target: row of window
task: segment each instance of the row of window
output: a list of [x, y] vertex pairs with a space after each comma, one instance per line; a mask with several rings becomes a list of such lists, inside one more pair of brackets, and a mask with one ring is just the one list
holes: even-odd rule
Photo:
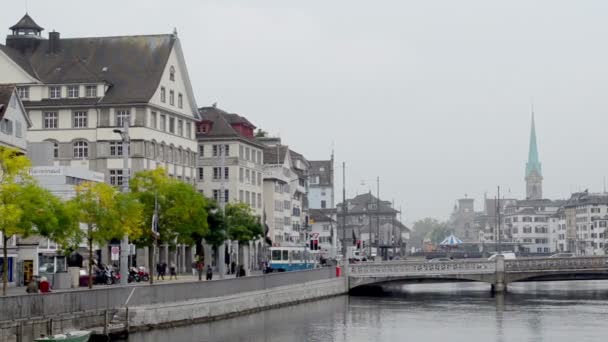
[[[161, 87], [160, 97], [160, 101], [163, 103], [167, 103], [166, 95], [166, 91], [165, 87]], [[175, 94], [174, 90], [170, 90], [169, 93], [169, 103], [171, 106], [175, 106]], [[178, 99], [177, 104], [178, 108], [183, 108], [183, 96], [180, 92], [178, 95]]]
[[4, 133], [6, 135], [13, 135], [13, 134], [18, 138], [22, 138], [23, 136], [23, 131], [22, 124], [19, 120], [14, 122], [14, 128], [13, 125], [13, 121], [10, 120], [6, 118], [5, 118], [1, 120], [0, 121], [0, 132]]
[[[239, 148], [239, 158], [245, 160], [253, 162], [253, 163], [262, 164], [262, 155], [261, 151], [257, 151], [252, 148], [241, 146]], [[222, 156], [230, 157], [230, 145], [226, 144], [212, 144], [211, 147], [211, 156], [215, 157]], [[199, 147], [199, 154], [202, 158], [206, 156], [206, 145], [202, 144]]]
[[[549, 230], [545, 227], [534, 227], [534, 233], [547, 233], [548, 231]], [[522, 231], [524, 234], [529, 233], [527, 234], [532, 233], [532, 227], [523, 227]], [[518, 234], [518, 229], [519, 228], [515, 227], [511, 229], [513, 234]]]
[[[157, 159], [160, 161], [190, 166], [194, 166], [195, 162], [195, 157], [194, 153], [171, 146], [166, 147], [163, 143], [158, 145], [151, 141], [150, 150], [148, 156], [153, 159]], [[89, 157], [89, 143], [85, 140], [77, 140], [72, 143], [73, 158], [78, 159], [85, 159]], [[123, 156], [123, 146], [122, 141], [111, 141], [109, 144], [109, 155], [117, 157]], [[59, 158], [59, 143], [56, 141], [51, 141], [53, 144], [53, 158]], [[129, 156], [131, 151], [129, 145]]]
[[276, 181], [278, 182], [275, 182], [275, 192], [278, 193], [288, 193], [290, 192], [290, 188], [289, 184], [280, 182]]
[[184, 120], [173, 117], [167, 114], [160, 113], [160, 115], [155, 111], [151, 111], [151, 118], [150, 127], [156, 129], [183, 137], [192, 138], [192, 126], [191, 122], [184, 122]]
[[[160, 127], [158, 127], [157, 123], [159, 119], [157, 112], [153, 111], [151, 115], [151, 120], [150, 127], [188, 138], [192, 138], [192, 124], [189, 122], [184, 123], [184, 120], [174, 118], [165, 114], [160, 114]], [[72, 114], [72, 128], [88, 128], [88, 111], [74, 111]], [[44, 112], [43, 117], [43, 127], [46, 129], [55, 129], [59, 128], [58, 121], [58, 112], [53, 111], [51, 112]], [[125, 122], [130, 122], [130, 110], [126, 109], [116, 110], [115, 122], [117, 127], [123, 127]]]
[[239, 168], [239, 181], [242, 183], [250, 184], [260, 186], [262, 185], [262, 173], [254, 170]]
[[261, 209], [262, 207], [262, 197], [261, 193], [239, 190], [239, 200], [241, 203], [245, 203], [249, 205], [253, 208], [257, 208]]
[[276, 211], [280, 211], [278, 212], [285, 211], [291, 211], [291, 205], [290, 201], [285, 200], [283, 201], [279, 200], [275, 200], [274, 209]]
[[[109, 180], [111, 185], [119, 187], [123, 185], [124, 176], [123, 171], [123, 169], [110, 169], [109, 172]], [[186, 177], [178, 176], [177, 179], [185, 181], [186, 183], [190, 183], [190, 177]], [[171, 174], [168, 176], [173, 177]]]
[[220, 202], [228, 203], [229, 201], [229, 191], [228, 189], [224, 190], [223, 197], [222, 195], [222, 191], [217, 189], [214, 189], [213, 192], [213, 200], [219, 203]]
[[[69, 98], [78, 98], [83, 97], [81, 94], [84, 94], [84, 98], [85, 97], [92, 98], [98, 97], [97, 85], [69, 85], [65, 86], [65, 96], [63, 94], [63, 90], [64, 86], [57, 85], [55, 86], [48, 86], [48, 99], [60, 99], [65, 97]], [[18, 93], [19, 97], [23, 100], [29, 100], [30, 96], [30, 88], [26, 86], [22, 86], [17, 88]], [[80, 92], [82, 91], [81, 87], [84, 87], [84, 93]]]

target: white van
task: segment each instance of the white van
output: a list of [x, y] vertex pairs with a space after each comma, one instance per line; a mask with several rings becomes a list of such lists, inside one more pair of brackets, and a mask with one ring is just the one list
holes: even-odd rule
[[516, 259], [516, 257], [515, 253], [511, 252], [503, 252], [499, 254], [497, 253], [492, 254], [488, 259], [488, 261], [494, 261], [498, 255], [502, 255], [503, 256], [505, 260], [511, 260]]

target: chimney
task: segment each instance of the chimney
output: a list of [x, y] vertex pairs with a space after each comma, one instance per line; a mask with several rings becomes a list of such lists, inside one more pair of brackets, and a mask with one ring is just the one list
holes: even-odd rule
[[60, 51], [60, 33], [55, 31], [51, 31], [53, 32], [49, 32], [49, 34], [48, 53], [56, 53]]

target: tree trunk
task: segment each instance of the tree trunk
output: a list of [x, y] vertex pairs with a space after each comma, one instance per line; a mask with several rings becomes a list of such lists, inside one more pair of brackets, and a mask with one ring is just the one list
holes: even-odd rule
[[148, 261], [149, 265], [148, 269], [149, 277], [149, 283], [153, 285], [154, 279], [154, 273], [152, 272], [154, 265], [154, 257], [156, 241], [154, 238], [150, 244], [148, 248]]
[[7, 246], [9, 238], [5, 235], [3, 235], [3, 275], [2, 279], [3, 285], [3, 291], [2, 289], [3, 296], [6, 296], [6, 294], [8, 283], [8, 246]]
[[89, 279], [88, 280], [88, 288], [92, 290], [93, 284], [92, 266], [93, 262], [93, 242], [92, 238], [88, 238], [89, 256], [88, 275]]

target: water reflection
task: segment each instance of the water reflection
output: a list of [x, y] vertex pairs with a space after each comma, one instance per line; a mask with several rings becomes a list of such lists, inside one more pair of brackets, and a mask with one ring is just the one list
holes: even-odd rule
[[602, 339], [608, 329], [605, 322], [608, 312], [608, 281], [526, 283], [510, 284], [508, 294], [491, 296], [488, 284], [467, 283], [395, 286], [388, 289], [388, 293], [381, 297], [341, 297], [272, 310], [226, 320], [177, 328], [158, 330], [132, 335], [128, 341], [219, 341], [276, 342], [325, 341], [341, 342], [352, 341], [465, 341], [469, 342], [484, 341], [596, 341]]

